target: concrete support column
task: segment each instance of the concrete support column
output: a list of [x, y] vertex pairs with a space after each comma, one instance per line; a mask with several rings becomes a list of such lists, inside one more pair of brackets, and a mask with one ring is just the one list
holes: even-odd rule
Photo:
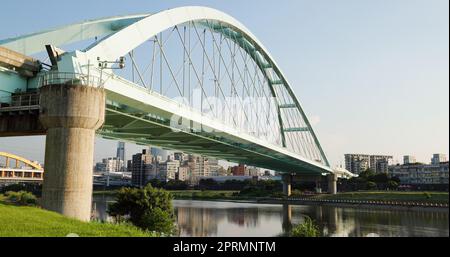
[[320, 177], [316, 179], [315, 182], [315, 189], [316, 193], [320, 194], [321, 193], [322, 193], [321, 181], [322, 177]]
[[337, 179], [338, 179], [336, 174], [330, 173], [328, 176], [328, 193], [331, 194], [337, 194]]
[[63, 85], [48, 85], [40, 88], [40, 121], [47, 130], [45, 156], [45, 167], [42, 198], [42, 206], [46, 209], [58, 212], [66, 216], [89, 222], [91, 215], [91, 205], [93, 182], [93, 158], [95, 131], [104, 123], [105, 107], [105, 93], [103, 89], [84, 85]]
[[291, 174], [284, 174], [282, 175], [283, 187], [283, 194], [288, 197], [291, 196], [291, 192], [292, 176]]

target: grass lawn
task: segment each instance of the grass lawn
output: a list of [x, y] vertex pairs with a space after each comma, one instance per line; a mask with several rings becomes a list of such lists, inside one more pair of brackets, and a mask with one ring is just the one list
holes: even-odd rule
[[75, 233], [81, 237], [148, 237], [153, 236], [149, 233], [144, 232], [133, 226], [121, 224], [122, 225], [93, 222], [83, 222], [68, 218], [56, 213], [44, 210], [36, 207], [18, 206], [0, 202], [0, 237], [64, 237], [71, 233]]
[[375, 191], [368, 191], [366, 192], [356, 192], [340, 193], [336, 195], [324, 195], [314, 196], [314, 198], [336, 200], [362, 200], [395, 201], [416, 202], [439, 203], [449, 203], [449, 193], [445, 192], [397, 192]]

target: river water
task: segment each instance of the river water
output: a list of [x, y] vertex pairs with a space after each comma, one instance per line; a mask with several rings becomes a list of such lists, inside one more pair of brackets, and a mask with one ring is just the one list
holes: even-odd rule
[[[214, 237], [219, 236], [223, 237], [272, 236], [281, 236], [288, 232], [292, 226], [302, 222], [306, 216], [315, 220], [324, 236], [355, 237], [375, 236], [392, 237], [449, 237], [449, 229], [448, 210], [434, 211], [417, 211], [361, 208], [336, 207], [332, 206], [276, 205], [228, 202], [181, 200], [173, 200], [179, 231], [178, 236], [187, 237]], [[93, 201], [94, 218], [101, 220], [110, 220], [106, 212], [108, 204], [114, 200], [110, 197], [96, 195]]]

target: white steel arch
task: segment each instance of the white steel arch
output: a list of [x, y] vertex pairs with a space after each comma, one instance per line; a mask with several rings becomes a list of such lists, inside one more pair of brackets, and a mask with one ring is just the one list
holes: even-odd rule
[[[232, 17], [222, 12], [215, 9], [204, 7], [180, 7], [155, 14], [142, 19], [90, 47], [86, 52], [87, 58], [92, 61], [99, 57], [105, 60], [116, 60], [130, 52], [134, 49], [159, 33], [177, 25], [193, 21], [217, 21], [222, 26], [229, 28], [242, 35], [254, 45], [254, 50], [259, 52], [268, 62], [267, 64], [274, 68], [282, 82], [294, 101], [309, 129], [320, 152], [325, 165], [330, 166], [324, 152], [300, 103], [295, 95], [286, 78], [270, 53], [258, 39], [241, 23]], [[243, 49], [249, 52], [249, 49]], [[269, 80], [269, 75], [266, 74]]]

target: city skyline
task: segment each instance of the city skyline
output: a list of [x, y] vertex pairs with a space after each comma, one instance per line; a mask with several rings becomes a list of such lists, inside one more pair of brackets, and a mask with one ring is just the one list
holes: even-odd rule
[[[155, 12], [172, 7], [186, 5], [205, 5], [225, 11], [244, 23], [269, 48], [290, 80], [298, 97], [303, 105], [333, 166], [343, 164], [344, 153], [390, 154], [394, 156], [394, 162], [401, 162], [403, 155], [415, 155], [418, 161], [428, 163], [431, 155], [435, 153], [449, 154], [448, 135], [448, 23], [442, 21], [448, 19], [448, 1], [434, 1], [432, 5], [425, 1], [384, 1], [380, 3], [361, 1], [327, 2], [287, 1], [285, 5], [263, 1], [258, 6], [258, 12], [248, 12], [256, 7], [252, 2], [239, 3], [238, 7], [218, 1], [189, 1], [145, 3], [134, 1], [124, 4], [98, 1], [88, 10], [83, 10], [77, 18], [56, 14], [52, 20], [37, 19], [32, 23], [19, 21], [13, 28], [4, 27], [2, 38], [62, 25], [93, 17], [146, 12]], [[0, 138], [0, 149], [43, 162], [44, 148], [44, 137], [25, 137], [21, 138]], [[115, 154], [117, 141], [96, 139], [95, 162]], [[31, 18], [45, 5], [30, 3], [31, 7], [23, 10], [17, 15]], [[143, 147], [127, 143], [127, 159], [135, 152], [139, 152]], [[2, 13], [0, 21], [11, 20], [16, 13]], [[19, 3], [6, 3], [6, 9], [19, 9]], [[258, 14], [270, 11], [274, 19], [265, 19], [264, 15]], [[82, 8], [83, 4], [68, 4], [68, 8]], [[288, 35], [291, 40], [280, 40]]]

